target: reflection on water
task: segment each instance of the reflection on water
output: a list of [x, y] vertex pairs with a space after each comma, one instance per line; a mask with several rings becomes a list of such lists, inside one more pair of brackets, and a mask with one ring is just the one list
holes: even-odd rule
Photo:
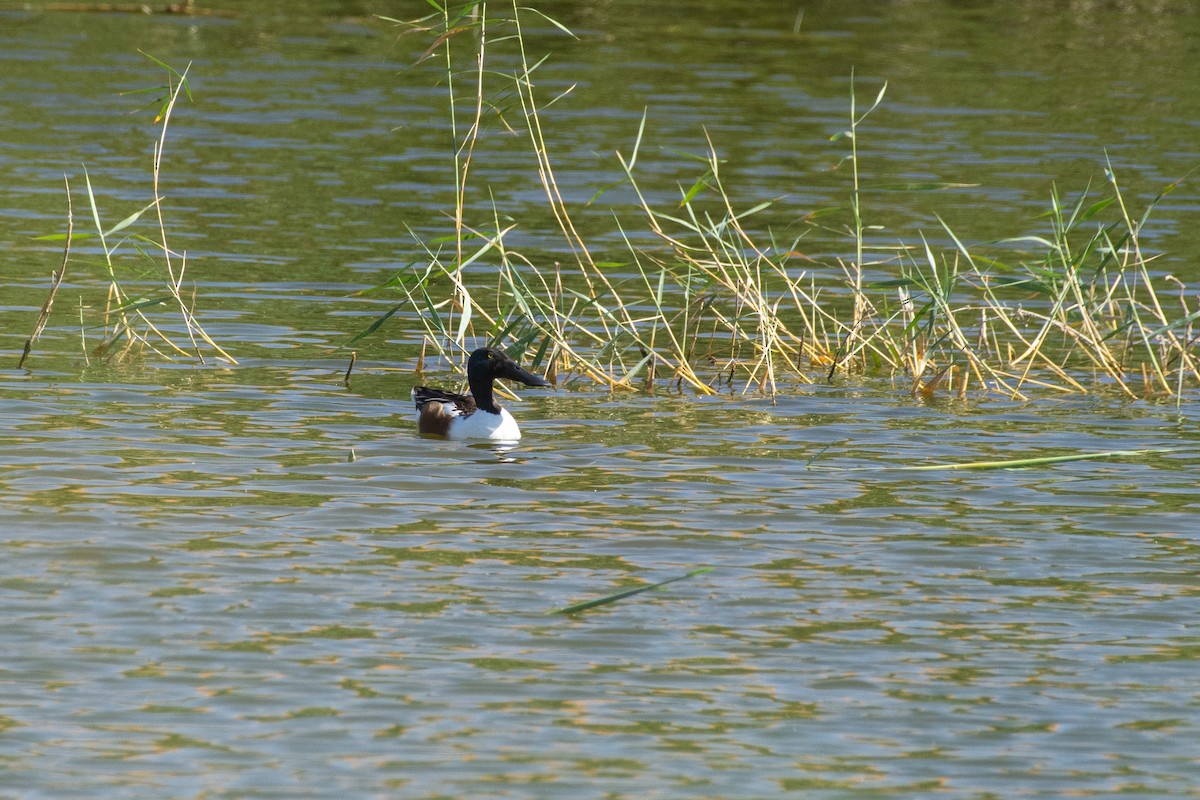
[[[216, 381], [205, 386], [70, 384], [55, 392], [9, 373], [3, 384], [7, 435], [0, 462], [3, 497], [3, 753], [8, 791], [83, 796], [315, 796], [337, 791], [431, 797], [475, 792], [481, 784], [526, 797], [633, 791], [767, 797], [783, 791], [963, 794], [1187, 793], [1194, 778], [1194, 619], [1200, 551], [1183, 511], [1197, 502], [1196, 482], [1179, 459], [1076, 463], [1025, 471], [907, 476], [887, 464], [1002, 456], [1060, 448], [1180, 444], [1178, 423], [1151, 413], [1124, 419], [1081, 402], [1039, 406], [1037, 422], [1020, 420], [1031, 408], [955, 412], [827, 390], [774, 406], [734, 397], [688, 403], [637, 399], [625, 413], [601, 396], [565, 392], [521, 404], [528, 438], [512, 449], [419, 439], [404, 402], [368, 399], [309, 369], [304, 377], [277, 370], [265, 385]], [[716, 571], [568, 619], [547, 614], [555, 608], [707, 564]], [[823, 466], [880, 466], [880, 472], [814, 472], [803, 465], [824, 447]]]
[[[8, 251], [0, 328], [0, 796], [89, 798], [500, 797], [920, 797], [1195, 796], [1197, 585], [1195, 411], [1099, 398], [916, 401], [884, 384], [803, 387], [774, 403], [758, 397], [609, 396], [577, 387], [528, 398], [518, 409], [526, 439], [511, 448], [417, 437], [407, 399], [421, 324], [402, 313], [360, 348], [351, 388], [337, 346], [392, 306], [394, 295], [356, 295], [419, 257], [405, 225], [427, 238], [446, 233], [450, 186], [441, 88], [409, 64], [427, 44], [386, 30], [353, 2], [260, 2], [239, 21], [0, 10], [0, 172], [9, 191], [0, 226]], [[786, 195], [768, 220], [783, 230], [814, 209], [845, 203], [846, 182], [827, 137], [846, 125], [849, 71], [892, 88], [863, 146], [870, 181], [977, 181], [958, 194], [868, 196], [873, 219], [905, 232], [968, 221], [977, 239], [1025, 232], [1053, 180], [1087, 182], [1106, 149], [1144, 193], [1195, 166], [1198, 85], [1187, 72], [1196, 14], [1147, 2], [1078, 6], [807, 3], [799, 36], [793, 7], [696, 3], [687, 15], [614, 0], [547, 7], [581, 32], [579, 42], [536, 28], [558, 51], [540, 74], [546, 93], [579, 84], [547, 117], [565, 194], [585, 200], [613, 180], [611, 151], [628, 147], [649, 104], [641, 173], [652, 196], [670, 205], [698, 175], [688, 157], [714, 137], [730, 187], [750, 200]], [[77, 308], [104, 297], [99, 250], [83, 239], [29, 372], [12, 370], [60, 254], [30, 237], [62, 228], [61, 174], [85, 161], [106, 215], [115, 221], [145, 204], [151, 127], [113, 98], [149, 82], [137, 48], [176, 64], [195, 61], [196, 105], [179, 109], [165, 163], [171, 234], [188, 247], [200, 318], [241, 367], [85, 361]], [[550, 251], [533, 174], [506, 137], [490, 129], [474, 171], [490, 189], [479, 208], [517, 217], [530, 252]], [[999, 472], [906, 473], [893, 467], [1070, 452], [1170, 447], [1176, 454]], [[1195, 192], [1181, 187], [1145, 235], [1172, 255], [1154, 266], [1183, 275], [1193, 269]], [[704, 567], [715, 571], [567, 618], [550, 610]], [[602, 202], [579, 222], [616, 248], [620, 239]], [[1102, 75], [1096, 53], [1121, 53], [1121, 75]]]

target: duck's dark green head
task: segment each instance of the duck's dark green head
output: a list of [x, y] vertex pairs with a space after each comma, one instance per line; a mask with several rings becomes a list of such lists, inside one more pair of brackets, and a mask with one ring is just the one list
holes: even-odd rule
[[519, 382], [529, 386], [551, 386], [550, 382], [543, 378], [525, 370], [498, 348], [490, 347], [475, 350], [470, 356], [467, 367], [468, 380], [474, 390], [476, 386], [497, 378]]

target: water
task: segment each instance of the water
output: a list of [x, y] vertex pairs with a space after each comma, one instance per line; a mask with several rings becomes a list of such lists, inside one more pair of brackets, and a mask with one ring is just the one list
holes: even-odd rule
[[[0, 117], [13, 134], [0, 151], [6, 194], [0, 232], [9, 244], [0, 314], [3, 415], [0, 484], [0, 798], [585, 797], [1196, 797], [1198, 544], [1195, 409], [1097, 396], [920, 400], [882, 380], [791, 387], [775, 402], [742, 394], [609, 396], [586, 385], [524, 392], [514, 408], [527, 437], [513, 449], [417, 439], [408, 410], [421, 326], [404, 312], [368, 341], [347, 387], [344, 356], [329, 350], [395, 303], [391, 295], [352, 296], [420, 256], [402, 223], [429, 237], [447, 231], [443, 117], [428, 73], [399, 70], [425, 46], [370, 21], [370, 4], [264, 4], [242, 21], [0, 11]], [[730, 155], [728, 182], [747, 199], [790, 193], [777, 218], [845, 197], [826, 137], [845, 118], [846, 74], [892, 82], [870, 145], [880, 180], [927, 176], [982, 184], [949, 194], [879, 194], [877, 212], [906, 236], [942, 212], [983, 238], [1033, 229], [1050, 181], [1087, 181], [1108, 146], [1142, 199], [1196, 164], [1196, 86], [1178, 65], [1195, 52], [1196, 14], [1101, 7], [1078, 19], [1028, 3], [991, 6], [807, 5], [797, 45], [794, 9], [697, 4], [693, 21], [599, 3], [546, 8], [582, 32], [580, 45], [556, 42], [546, 87], [581, 81], [553, 136], [568, 193], [586, 199], [610, 179], [611, 150], [627, 148], [646, 103], [653, 112], [645, 169], [658, 196], [696, 175], [670, 148], [701, 151], [706, 125]], [[70, 171], [82, 230], [81, 160], [113, 222], [146, 203], [150, 125], [114, 93], [154, 82], [136, 48], [173, 62], [195, 60], [196, 105], [180, 108], [164, 166], [172, 237], [188, 252], [201, 320], [240, 366], [171, 364], [151, 354], [113, 364], [82, 356], [77, 304], [104, 296], [95, 243], [83, 242], [28, 370], [13, 369], [60, 254], [28, 237], [62, 229], [61, 173]], [[537, 253], [545, 219], [520, 149], [500, 140], [480, 168]], [[1176, 452], [1011, 471], [908, 473], [903, 466], [1145, 447]], [[1165, 203], [1147, 235], [1168, 254], [1160, 269], [1187, 277], [1197, 196], [1186, 185]], [[571, 618], [550, 610], [704, 567], [714, 571]], [[1061, 54], [1123, 52], [1120, 76]], [[1025, 43], [1020, 69], [993, 72], [1016, 38]], [[583, 222], [604, 244], [613, 233], [599, 210]]]

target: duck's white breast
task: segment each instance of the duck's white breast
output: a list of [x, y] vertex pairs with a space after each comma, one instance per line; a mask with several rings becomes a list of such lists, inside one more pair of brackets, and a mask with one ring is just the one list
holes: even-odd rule
[[449, 430], [449, 437], [456, 439], [487, 439], [515, 441], [521, 439], [521, 433], [517, 422], [506, 409], [501, 408], [499, 415], [479, 410], [464, 417], [460, 417], [453, 420]]

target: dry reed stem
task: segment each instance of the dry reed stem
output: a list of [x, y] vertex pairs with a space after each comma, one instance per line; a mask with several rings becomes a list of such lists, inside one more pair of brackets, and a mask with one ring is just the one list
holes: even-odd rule
[[33, 346], [44, 330], [49, 318], [57, 292], [66, 273], [72, 243], [73, 229], [73, 207], [70, 189], [69, 179], [64, 175], [67, 205], [67, 229], [61, 266], [57, 272], [52, 273], [52, 280], [50, 290], [37, 318], [34, 328], [24, 345], [22, 354], [17, 365], [18, 370], [22, 368], [30, 354]]

